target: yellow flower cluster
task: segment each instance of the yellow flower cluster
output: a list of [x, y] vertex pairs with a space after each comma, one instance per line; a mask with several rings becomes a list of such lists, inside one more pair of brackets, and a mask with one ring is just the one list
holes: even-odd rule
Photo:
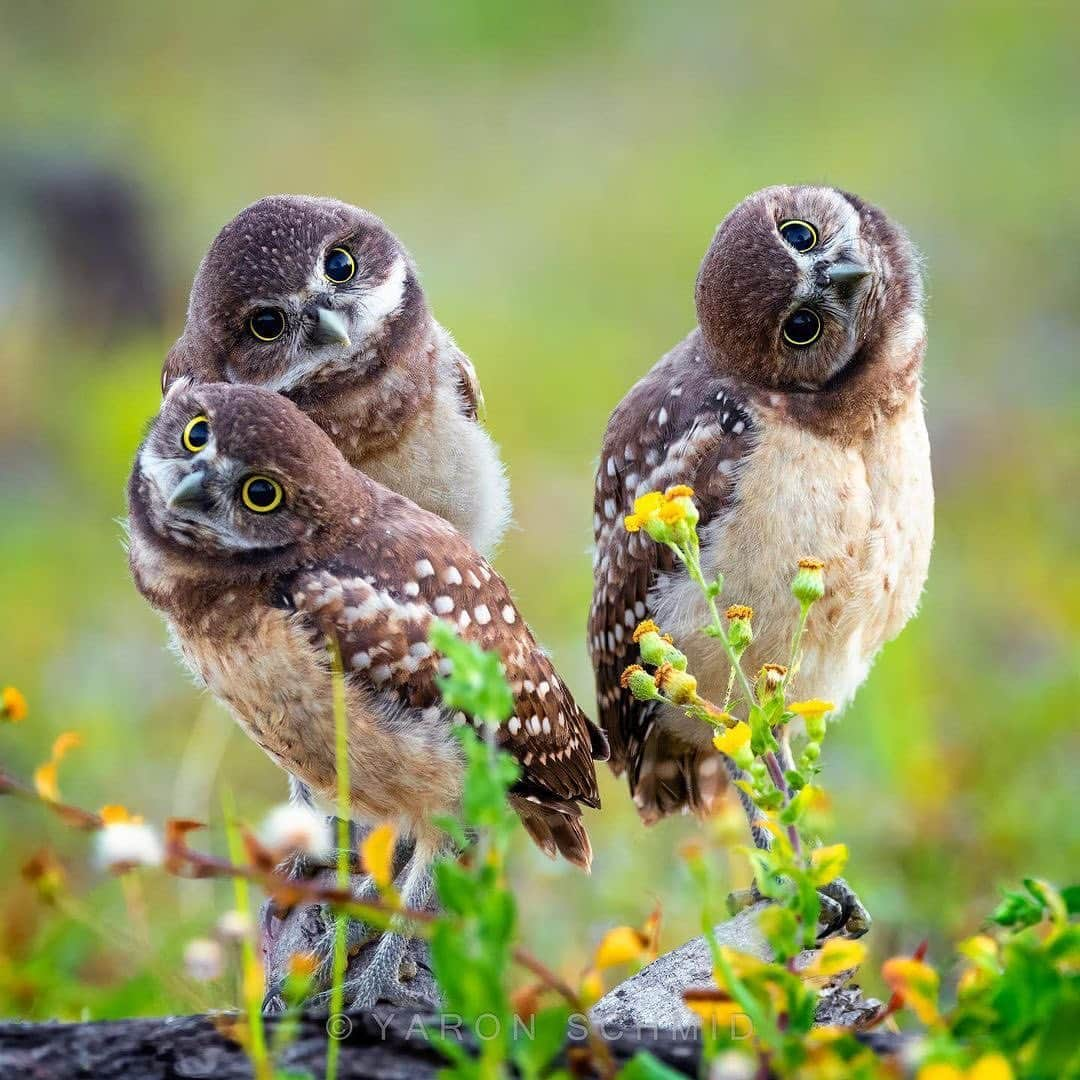
[[28, 710], [25, 698], [16, 688], [7, 685], [0, 693], [0, 720], [16, 723], [25, 719]]
[[624, 526], [628, 532], [634, 533], [644, 530], [657, 542], [668, 543], [680, 541], [689, 535], [688, 530], [697, 524], [699, 517], [697, 509], [693, 502], [693, 490], [684, 484], [667, 488], [664, 492], [656, 491], [646, 493], [635, 500], [634, 512], [624, 518]]

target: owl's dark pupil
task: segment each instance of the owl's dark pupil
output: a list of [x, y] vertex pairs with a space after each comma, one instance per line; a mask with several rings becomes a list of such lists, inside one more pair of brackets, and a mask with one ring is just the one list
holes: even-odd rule
[[280, 337], [284, 330], [284, 317], [279, 309], [265, 308], [257, 311], [251, 316], [250, 327], [254, 335], [263, 340], [269, 341]]
[[341, 283], [348, 281], [354, 272], [354, 263], [350, 255], [342, 249], [335, 249], [327, 255], [324, 265], [324, 272], [327, 278], [334, 282]]
[[783, 328], [784, 336], [789, 343], [796, 345], [807, 345], [813, 342], [820, 333], [821, 323], [819, 316], [812, 310], [807, 308], [801, 308], [791, 315], [784, 324]]
[[269, 481], [262, 479], [255, 479], [246, 486], [246, 493], [249, 500], [255, 507], [268, 507], [274, 502], [277, 495], [276, 489]]
[[190, 446], [196, 449], [201, 449], [206, 445], [209, 439], [209, 424], [205, 421], [201, 420], [194, 424], [187, 432], [187, 440]]
[[781, 227], [780, 232], [785, 242], [801, 253], [809, 250], [815, 245], [816, 237], [812, 229], [806, 224], [802, 222], [789, 222]]

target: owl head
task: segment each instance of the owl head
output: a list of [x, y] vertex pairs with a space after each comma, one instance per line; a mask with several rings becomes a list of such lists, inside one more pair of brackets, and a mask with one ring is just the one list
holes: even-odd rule
[[872, 355], [874, 345], [898, 329], [911, 312], [919, 313], [922, 291], [916, 252], [903, 231], [880, 210], [847, 193], [823, 186], [774, 186], [745, 198], [721, 223], [700, 268], [696, 285], [696, 304], [701, 332], [720, 366], [761, 387], [812, 391], [825, 388], [860, 357]]
[[162, 375], [163, 392], [178, 378], [256, 384], [300, 400], [359, 384], [386, 362], [386, 355], [418, 331], [427, 320], [426, 304], [409, 254], [381, 220], [364, 210], [330, 198], [279, 194], [252, 203], [220, 231], [200, 265], [191, 294], [184, 333], [167, 356]]
[[364, 511], [364, 480], [348, 466], [329, 438], [289, 400], [262, 388], [224, 384], [190, 384], [185, 380], [169, 391], [138, 452], [127, 490], [132, 533], [169, 560], [170, 570], [183, 576], [245, 578], [298, 565], [338, 537], [349, 519]]

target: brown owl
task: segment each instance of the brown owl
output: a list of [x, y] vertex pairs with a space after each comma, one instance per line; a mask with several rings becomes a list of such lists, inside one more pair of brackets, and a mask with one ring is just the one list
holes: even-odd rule
[[[432, 819], [455, 808], [462, 782], [462, 759], [452, 726], [471, 719], [444, 707], [436, 681], [446, 662], [427, 643], [433, 619], [451, 622], [464, 638], [499, 653], [515, 698], [515, 715], [499, 730], [499, 743], [520, 762], [522, 774], [510, 801], [539, 847], [588, 869], [592, 850], [580, 817], [580, 805], [599, 807], [593, 759], [607, 759], [606, 739], [582, 712], [524, 622], [503, 580], [452, 525], [350, 467], [326, 434], [286, 398], [258, 387], [182, 383], [171, 389], [137, 456], [129, 486], [130, 563], [136, 584], [147, 600], [164, 614], [181, 655], [198, 679], [230, 709], [240, 726], [295, 780], [299, 789], [333, 801], [335, 789], [334, 734], [327, 638], [337, 641], [346, 675], [352, 810], [357, 820], [392, 820], [416, 845], [401, 888], [407, 905], [424, 907], [430, 890], [430, 862], [444, 841]], [[396, 977], [402, 942], [390, 934], [379, 946], [379, 959], [351, 991], [355, 1004], [373, 1004], [385, 979]]]
[[485, 554], [492, 553], [510, 521], [509, 487], [496, 445], [478, 421], [483, 399], [472, 363], [431, 315], [410, 254], [380, 220], [369, 212], [330, 198], [285, 195], [265, 197], [248, 207], [220, 231], [200, 265], [191, 293], [185, 329], [165, 360], [162, 376], [163, 392], [178, 378], [255, 384], [288, 396], [329, 434], [350, 464], [451, 522]]
[[720, 224], [699, 271], [695, 292], [699, 325], [632, 388], [610, 417], [603, 444], [595, 491], [595, 580], [589, 634], [600, 716], [612, 744], [612, 769], [627, 772], [631, 794], [646, 823], [685, 808], [707, 814], [726, 779], [708, 729], [672, 709], [637, 701], [618, 685], [621, 670], [635, 658], [632, 630], [649, 615], [685, 649], [704, 695], [724, 700], [729, 671], [723, 648], [698, 630], [708, 621], [702, 597], [666, 549], [622, 527], [636, 495], [679, 483], [693, 487], [701, 514], [702, 563], [707, 574], [724, 573], [724, 597], [754, 607], [755, 641], [743, 661], [749, 671], [786, 657], [798, 613], [788, 588], [799, 557], [813, 556], [826, 561], [828, 593], [812, 612], [798, 694], [846, 704], [862, 683], [879, 648], [900, 631], [914, 612], [927, 574], [934, 525], [929, 447], [921, 397], [921, 369], [926, 339], [918, 258], [906, 235], [884, 213], [851, 194], [822, 186], [771, 187], [748, 197]]

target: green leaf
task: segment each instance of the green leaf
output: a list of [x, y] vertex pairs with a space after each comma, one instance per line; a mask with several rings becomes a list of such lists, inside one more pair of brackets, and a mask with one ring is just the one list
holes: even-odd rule
[[639, 1051], [619, 1073], [620, 1080], [685, 1080], [685, 1074], [668, 1066], [647, 1051]]

